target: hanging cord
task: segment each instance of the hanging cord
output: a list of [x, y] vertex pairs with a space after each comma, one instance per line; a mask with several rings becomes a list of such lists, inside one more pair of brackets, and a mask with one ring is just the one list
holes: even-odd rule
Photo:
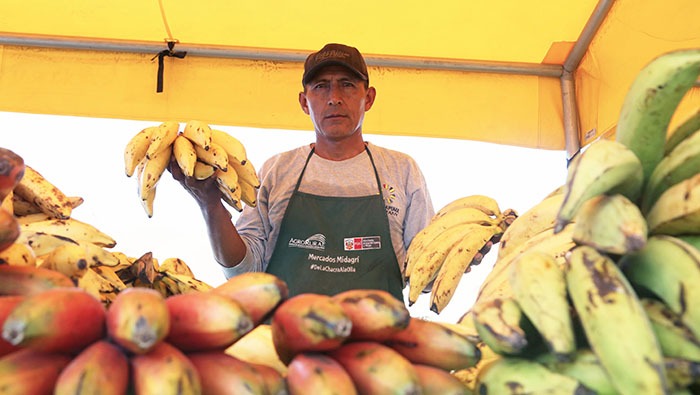
[[159, 52], [150, 60], [154, 60], [157, 56], [158, 60], [157, 81], [157, 93], [161, 93], [163, 90], [164, 58], [165, 56], [179, 58], [181, 59], [185, 57], [187, 53], [186, 51], [173, 51], [177, 40], [173, 39], [165, 14], [162, 0], [159, 0], [159, 4], [162, 20], [168, 37], [166, 40], [168, 49]]

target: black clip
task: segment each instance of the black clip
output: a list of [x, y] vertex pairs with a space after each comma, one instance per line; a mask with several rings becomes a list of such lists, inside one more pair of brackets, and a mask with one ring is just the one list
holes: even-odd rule
[[157, 56], [158, 60], [157, 81], [157, 93], [161, 93], [163, 90], [163, 82], [164, 60], [163, 60], [165, 56], [179, 58], [181, 59], [185, 57], [187, 53], [186, 51], [173, 51], [175, 45], [175, 41], [168, 41], [167, 43], [168, 49], [160, 51], [160, 52], [150, 60], [154, 60]]

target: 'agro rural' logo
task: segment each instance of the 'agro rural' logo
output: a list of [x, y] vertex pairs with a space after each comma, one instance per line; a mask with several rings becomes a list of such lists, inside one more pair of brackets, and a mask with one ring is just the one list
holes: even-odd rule
[[315, 234], [305, 239], [290, 238], [288, 245], [290, 247], [302, 248], [306, 249], [319, 250], [324, 250], [326, 237], [322, 234]]

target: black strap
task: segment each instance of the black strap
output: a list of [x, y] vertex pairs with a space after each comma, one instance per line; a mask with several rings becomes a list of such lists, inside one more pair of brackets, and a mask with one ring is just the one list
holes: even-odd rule
[[179, 58], [181, 59], [185, 57], [187, 53], [186, 51], [173, 51], [175, 45], [175, 41], [168, 41], [167, 43], [168, 49], [161, 51], [155, 56], [151, 60], [158, 58], [157, 83], [157, 93], [161, 93], [163, 90], [163, 86], [164, 58], [165, 56]]

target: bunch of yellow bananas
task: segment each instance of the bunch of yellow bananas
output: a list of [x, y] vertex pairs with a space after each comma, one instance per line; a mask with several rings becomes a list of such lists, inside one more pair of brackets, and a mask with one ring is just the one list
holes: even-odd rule
[[517, 218], [503, 234], [496, 263], [481, 287], [476, 302], [459, 321], [492, 357], [488, 363], [465, 369], [458, 376], [478, 393], [500, 393], [516, 386], [525, 393], [543, 392], [639, 394], [698, 393], [700, 384], [700, 111], [673, 130], [667, 130], [678, 104], [700, 75], [700, 49], [667, 52], [648, 63], [633, 83], [623, 105], [615, 140], [596, 140], [571, 160], [564, 185]]
[[221, 130], [213, 129], [206, 123], [192, 119], [186, 123], [181, 132], [179, 122], [167, 121], [155, 126], [145, 128], [132, 137], [124, 149], [125, 172], [127, 176], [137, 175], [138, 193], [145, 211], [150, 218], [153, 214], [153, 209], [156, 187], [163, 173], [173, 157], [185, 176], [201, 179], [215, 177], [223, 200], [237, 211], [241, 212], [244, 204], [252, 207], [256, 206], [256, 192], [260, 185], [255, 166], [248, 160], [245, 147], [237, 138]]

